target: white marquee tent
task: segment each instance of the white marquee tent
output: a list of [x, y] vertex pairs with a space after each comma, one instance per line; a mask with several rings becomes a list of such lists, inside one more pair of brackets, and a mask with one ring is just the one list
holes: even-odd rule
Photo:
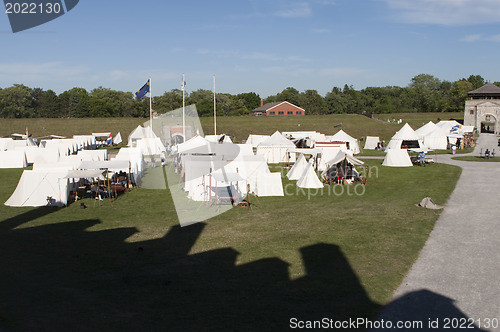
[[287, 153], [289, 148], [295, 148], [295, 144], [287, 139], [277, 130], [273, 135], [259, 144], [257, 147], [257, 154], [265, 156], [267, 163], [295, 162], [295, 155]]
[[341, 129], [337, 133], [327, 139], [332, 142], [338, 141], [339, 142], [344, 142], [348, 143], [347, 149], [353, 153], [353, 154], [357, 154], [361, 152], [359, 147], [358, 140], [353, 137], [349, 135]]

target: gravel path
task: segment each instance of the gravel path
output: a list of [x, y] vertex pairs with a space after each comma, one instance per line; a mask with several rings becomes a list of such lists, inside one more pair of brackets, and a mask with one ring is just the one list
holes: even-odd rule
[[[456, 187], [428, 239], [419, 257], [400, 286], [394, 294], [391, 303], [384, 308], [378, 318], [391, 321], [423, 321], [423, 327], [406, 330], [430, 330], [434, 331], [444, 329], [446, 322], [451, 330], [463, 330], [453, 323], [464, 323], [463, 327], [471, 327], [466, 330], [500, 331], [500, 216], [499, 212], [500, 200], [500, 163], [472, 162], [456, 161], [451, 159], [452, 155], [439, 155], [439, 162], [461, 166], [463, 170]], [[473, 155], [479, 155], [480, 148], [495, 148], [498, 138], [494, 135], [481, 135]], [[439, 329], [429, 328], [430, 322], [438, 322]]]

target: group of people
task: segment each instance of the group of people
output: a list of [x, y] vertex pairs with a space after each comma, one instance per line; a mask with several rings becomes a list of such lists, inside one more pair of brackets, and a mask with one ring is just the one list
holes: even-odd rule
[[385, 141], [383, 140], [377, 143], [377, 145], [376, 150], [381, 151], [385, 151]]

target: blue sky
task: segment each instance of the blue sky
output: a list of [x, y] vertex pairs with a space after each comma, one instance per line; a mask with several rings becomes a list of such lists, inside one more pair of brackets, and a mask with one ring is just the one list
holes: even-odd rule
[[491, 81], [500, 81], [500, 67], [497, 63], [500, 53], [500, 0], [262, 0], [106, 1], [82, 0], [73, 10], [55, 20], [29, 30], [13, 34], [4, 10], [0, 14], [0, 87], [4, 88], [16, 83], [53, 90], [60, 93], [73, 87], [82, 87], [90, 90], [99, 86], [124, 91], [136, 91], [151, 75], [153, 96], [180, 87], [183, 72], [186, 76], [186, 90], [212, 89], [212, 75], [216, 74], [216, 91], [234, 94], [253, 91], [264, 97], [278, 93], [289, 86], [299, 90], [314, 89], [323, 95], [336, 86], [353, 85], [356, 90], [370, 86], [407, 86], [413, 76], [424, 73], [451, 81], [478, 74]]

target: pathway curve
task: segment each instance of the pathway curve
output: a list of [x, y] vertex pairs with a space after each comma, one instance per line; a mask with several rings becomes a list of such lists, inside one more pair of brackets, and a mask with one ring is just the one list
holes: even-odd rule
[[[452, 161], [451, 155], [439, 155], [439, 162], [460, 166], [463, 170], [460, 178], [419, 257], [393, 296], [391, 303], [384, 308], [378, 318], [393, 321], [417, 318], [425, 321], [424, 328], [429, 318], [438, 319], [442, 328], [446, 318], [474, 319], [476, 327], [486, 331], [500, 331], [500, 188], [500, 163]], [[481, 148], [496, 148], [497, 137], [493, 135], [481, 135], [476, 148], [472, 155], [478, 155]], [[487, 326], [487, 319], [494, 319], [491, 325]]]

